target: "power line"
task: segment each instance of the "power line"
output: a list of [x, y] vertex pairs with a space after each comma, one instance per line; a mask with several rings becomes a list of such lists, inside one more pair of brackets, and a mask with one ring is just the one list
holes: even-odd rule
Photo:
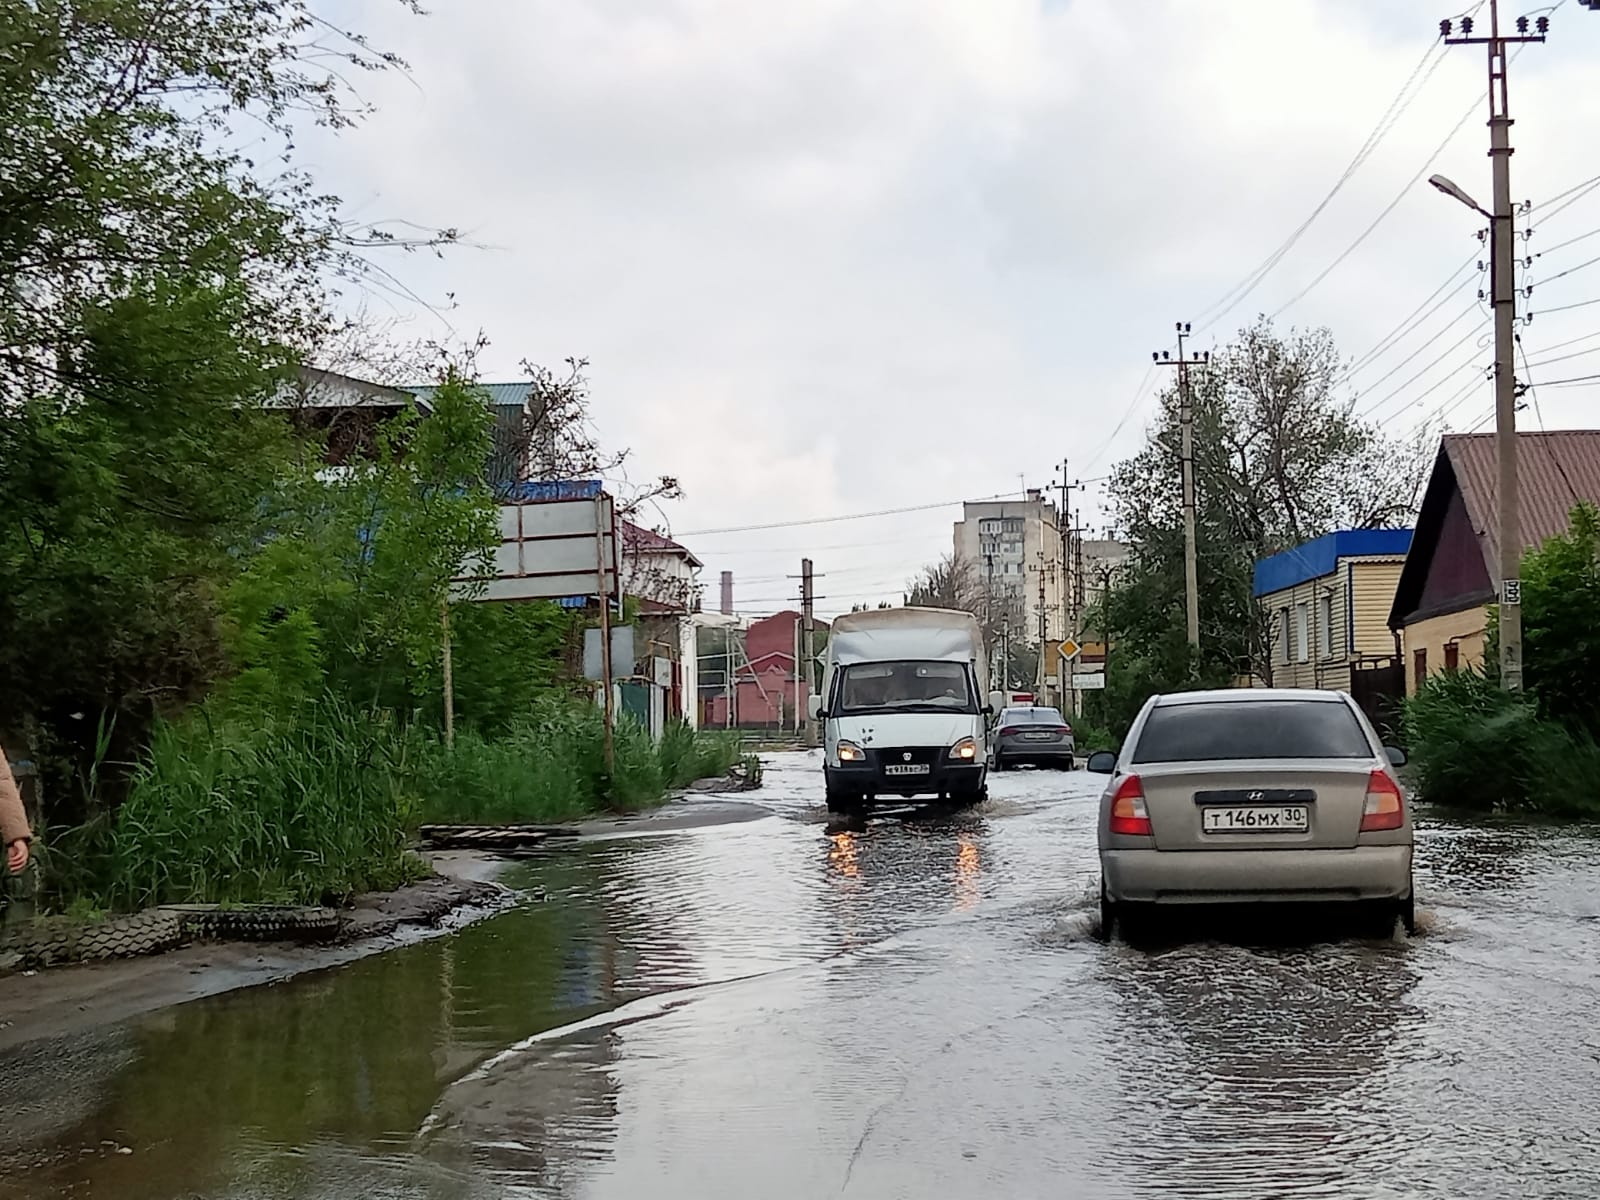
[[1586, 192], [1593, 187], [1600, 186], [1600, 175], [1581, 181], [1581, 182], [1554, 196], [1548, 198], [1535, 207], [1535, 211], [1565, 199], [1581, 190]]
[[1546, 315], [1600, 304], [1600, 298], [1587, 300], [1549, 308], [1532, 309], [1529, 314], [1530, 318], [1537, 315]]
[[1109, 436], [1085, 463], [1085, 467], [1093, 467], [1110, 447], [1139, 406], [1147, 386], [1151, 382], [1157, 366], [1153, 363], [1147, 366], [1145, 374], [1135, 391], [1133, 398]]
[[1470, 275], [1455, 288], [1443, 296], [1435, 306], [1422, 313], [1423, 309], [1443, 293], [1456, 278], [1478, 260], [1478, 253], [1473, 253], [1439, 287], [1425, 299], [1386, 336], [1378, 344], [1354, 361], [1336, 381], [1336, 385], [1349, 379], [1382, 354], [1396, 342], [1411, 332], [1464, 287], [1475, 281]]
[[1014, 491], [976, 498], [963, 498], [859, 513], [732, 527], [687, 531], [677, 536], [681, 537], [704, 536], [773, 530], [875, 518], [926, 511], [968, 503], [978, 503], [1017, 498]]
[[1386, 219], [1424, 176], [1477, 110], [1482, 100], [1480, 95], [1422, 166], [1372, 222], [1333, 262], [1288, 301], [1270, 315], [1275, 318], [1301, 300], [1337, 269]]
[[1441, 52], [1413, 94], [1406, 96], [1430, 59], [1441, 46], [1436, 40], [1429, 46], [1367, 138], [1335, 183], [1306, 219], [1290, 234], [1288, 238], [1248, 275], [1219, 299], [1200, 313], [1199, 326], [1202, 332], [1223, 318], [1249, 295], [1283, 259], [1381, 143], [1445, 57]]
[[[1438, 381], [1420, 394], [1411, 402], [1375, 423], [1381, 428], [1404, 415], [1408, 408], [1420, 404], [1422, 400], [1444, 386], [1454, 377], [1467, 368], [1486, 369], [1487, 364], [1469, 362], [1460, 365], [1449, 372]], [[1444, 415], [1441, 408], [1435, 411], [1435, 415]]]
[[1600, 227], [1578, 235], [1536, 253], [1532, 257], [1539, 258], [1546, 254], [1550, 254], [1600, 233]]
[[[1519, 334], [1515, 339], [1516, 349], [1522, 359], [1525, 376], [1527, 380], [1527, 389], [1541, 433], [1545, 433], [1545, 425], [1535, 383], [1532, 379], [1532, 370]], [[1548, 438], [1540, 438], [1540, 444], [1544, 446], [1548, 457], [1561, 476], [1574, 503], [1579, 500], [1579, 496], [1563, 464], [1551, 445]]]
[[1600, 262], [1600, 255], [1584, 262], [1528, 285], [1528, 292], [1535, 288], [1576, 273]]
[[1446, 359], [1458, 348], [1482, 330], [1490, 322], [1486, 320], [1480, 322], [1417, 373], [1382, 399], [1362, 410], [1358, 415], [1365, 417], [1376, 411], [1420, 379]]
[[1434, 333], [1430, 339], [1424, 341], [1409, 355], [1393, 366], [1390, 370], [1367, 386], [1366, 391], [1374, 390], [1431, 347], [1432, 341], [1456, 325], [1463, 319], [1479, 310], [1479, 302], [1475, 300], [1455, 317]]
[[[1570, 197], [1550, 211], [1542, 214], [1537, 221], [1530, 225], [1528, 232], [1531, 233], [1540, 228], [1551, 219], [1580, 201], [1600, 188], [1600, 176], [1561, 194]], [[1537, 207], [1532, 211], [1539, 212]]]

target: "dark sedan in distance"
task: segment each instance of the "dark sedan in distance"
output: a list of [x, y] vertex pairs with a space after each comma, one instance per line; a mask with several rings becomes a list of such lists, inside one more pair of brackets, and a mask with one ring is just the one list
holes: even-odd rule
[[993, 770], [1002, 771], [1023, 764], [1071, 769], [1075, 766], [1075, 740], [1071, 726], [1057, 709], [1037, 706], [1021, 706], [1002, 709], [998, 716], [989, 742]]

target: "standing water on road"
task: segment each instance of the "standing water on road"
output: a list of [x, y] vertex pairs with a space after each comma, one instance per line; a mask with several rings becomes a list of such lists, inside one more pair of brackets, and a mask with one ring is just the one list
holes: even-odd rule
[[1417, 852], [1424, 931], [1413, 939], [1188, 940], [1156, 948], [1100, 943], [1093, 935], [1095, 776], [1035, 771], [995, 778], [987, 805], [952, 818], [914, 813], [841, 830], [825, 822], [817, 758], [793, 753], [769, 761], [766, 821], [583, 844], [516, 868], [508, 882], [528, 889], [528, 903], [463, 931], [282, 984], [198, 1001], [117, 1027], [13, 1050], [0, 1057], [0, 1197], [637, 1197], [994, 1196], [1421, 1197], [1590, 1195], [1600, 1174], [1600, 1026], [1592, 1016], [1600, 991], [1600, 843], [1591, 832], [1425, 820]]

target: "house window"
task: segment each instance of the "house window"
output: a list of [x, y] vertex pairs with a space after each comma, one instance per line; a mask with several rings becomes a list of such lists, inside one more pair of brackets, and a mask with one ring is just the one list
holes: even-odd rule
[[1446, 672], [1453, 673], [1457, 671], [1459, 666], [1459, 645], [1453, 642], [1445, 645], [1444, 650], [1444, 668]]
[[1318, 633], [1319, 653], [1321, 657], [1326, 658], [1333, 656], [1333, 601], [1331, 593], [1324, 593], [1318, 600]]
[[1426, 647], [1414, 649], [1413, 658], [1413, 664], [1416, 687], [1420, 688], [1427, 676], [1427, 654]]
[[1287, 606], [1279, 610], [1279, 651], [1277, 656], [1280, 662], [1287, 664], [1290, 660], [1290, 652], [1292, 644], [1292, 624], [1291, 611]]
[[1295, 653], [1297, 662], [1307, 662], [1309, 658], [1309, 604], [1302, 602], [1296, 605], [1295, 622]]

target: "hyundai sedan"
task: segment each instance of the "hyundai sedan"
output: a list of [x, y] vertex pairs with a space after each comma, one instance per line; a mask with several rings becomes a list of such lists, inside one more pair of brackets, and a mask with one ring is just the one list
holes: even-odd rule
[[1396, 917], [1414, 929], [1412, 870], [1413, 833], [1408, 806], [1394, 774], [1405, 754], [1382, 744], [1363, 713], [1346, 693], [1303, 690], [1237, 689], [1155, 696], [1141, 709], [1120, 752], [1099, 752], [1089, 757], [1089, 770], [1110, 775], [1098, 811], [1102, 918], [1107, 936], [1118, 920], [1163, 906], [1271, 902], [1351, 902], [1377, 915], [1391, 932]]

